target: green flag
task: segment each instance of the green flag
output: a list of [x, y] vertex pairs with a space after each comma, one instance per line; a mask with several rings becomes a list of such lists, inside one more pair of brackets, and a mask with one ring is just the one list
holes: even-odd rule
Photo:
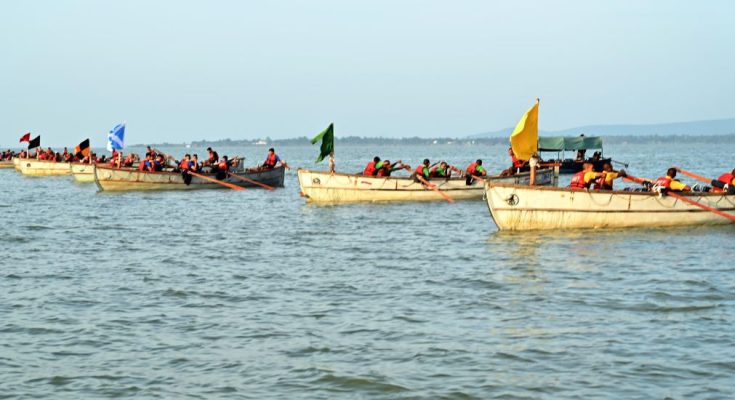
[[317, 163], [322, 161], [326, 157], [330, 155], [334, 150], [334, 128], [332, 122], [326, 129], [312, 139], [310, 143], [314, 144], [320, 140], [321, 140], [321, 151], [316, 161]]

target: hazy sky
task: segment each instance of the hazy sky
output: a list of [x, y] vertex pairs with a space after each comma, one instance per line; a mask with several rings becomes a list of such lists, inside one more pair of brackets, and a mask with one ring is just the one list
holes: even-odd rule
[[94, 147], [104, 145], [106, 132], [120, 121], [127, 121], [127, 143], [180, 142], [202, 139], [312, 136], [334, 121], [337, 135], [386, 136], [460, 136], [512, 126], [537, 97], [541, 97], [540, 129], [558, 129], [585, 124], [670, 122], [734, 117], [731, 97], [735, 91], [735, 2], [727, 1], [267, 1], [56, 1], [3, 1], [0, 6], [0, 145], [14, 144], [25, 131], [41, 134], [45, 145], [74, 144], [89, 136]]

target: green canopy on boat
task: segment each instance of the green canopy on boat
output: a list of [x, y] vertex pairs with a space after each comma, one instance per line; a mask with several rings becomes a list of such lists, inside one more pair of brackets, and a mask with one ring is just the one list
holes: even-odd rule
[[539, 137], [538, 142], [538, 151], [564, 151], [575, 150], [598, 149], [602, 149], [602, 137], [587, 137], [578, 136], [574, 137]]

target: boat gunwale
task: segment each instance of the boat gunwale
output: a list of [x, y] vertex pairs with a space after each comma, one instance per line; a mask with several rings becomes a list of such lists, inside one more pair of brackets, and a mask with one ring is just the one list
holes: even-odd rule
[[[644, 191], [608, 190], [582, 189], [566, 187], [542, 186], [532, 186], [509, 183], [486, 181], [486, 189], [490, 189], [494, 187], [510, 188], [528, 190], [532, 191], [537, 190], [557, 192], [582, 193], [605, 195], [613, 194], [622, 195], [654, 196], [656, 197], [661, 196], [665, 197], [665, 194], [651, 191], [643, 192]], [[731, 196], [735, 197], [735, 193], [713, 192], [674, 192], [678, 195], [688, 197], [716, 197], [721, 196], [726, 198]]]

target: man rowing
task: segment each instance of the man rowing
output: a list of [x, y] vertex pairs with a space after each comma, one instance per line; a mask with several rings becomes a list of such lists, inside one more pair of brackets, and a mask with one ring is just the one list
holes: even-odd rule
[[613, 190], [613, 183], [614, 179], [621, 178], [627, 176], [626, 172], [623, 170], [619, 171], [614, 171], [609, 163], [605, 163], [603, 166], [603, 170], [602, 175], [594, 181], [594, 189], [599, 190]]
[[729, 173], [723, 174], [715, 180], [711, 182], [714, 192], [722, 192], [735, 193], [735, 168]]
[[448, 165], [444, 160], [437, 165], [430, 169], [430, 175], [429, 173], [430, 178], [442, 178], [449, 179], [451, 176], [451, 172]]
[[218, 164], [219, 160], [219, 156], [217, 152], [215, 151], [210, 147], [208, 147], [207, 150], [208, 154], [208, 158], [203, 163], [203, 165], [215, 166]]
[[379, 168], [381, 167], [377, 164], [379, 164], [381, 160], [379, 156], [375, 156], [372, 161], [368, 162], [366, 166], [363, 171], [363, 175], [368, 176], [376, 176]]
[[689, 186], [675, 179], [677, 173], [677, 169], [672, 167], [667, 170], [666, 176], [659, 177], [652, 183], [656, 186], [662, 189], [670, 191], [679, 192], [690, 191], [691, 189]]
[[388, 160], [384, 160], [379, 163], [380, 165], [375, 176], [388, 177], [392, 174], [391, 173], [399, 169], [403, 169], [403, 165], [401, 160], [399, 160], [395, 163], [392, 163]]
[[571, 182], [569, 187], [575, 189], [589, 189], [596, 179], [600, 178], [604, 174], [593, 171], [593, 164], [589, 162], [584, 162], [582, 171], [578, 172], [572, 176]]
[[282, 161], [280, 157], [276, 154], [274, 148], [269, 148], [268, 153], [266, 160], [263, 162], [262, 167], [267, 169], [271, 169], [275, 168], [278, 163], [279, 163], [284, 166], [286, 166], [286, 165], [285, 161]]
[[428, 159], [424, 159], [422, 164], [419, 165], [415, 170], [413, 174], [413, 177], [415, 181], [420, 181], [419, 177], [421, 177], [427, 180], [430, 178], [430, 160]]
[[469, 164], [465, 170], [466, 174], [466, 185], [471, 185], [475, 179], [473, 176], [476, 177], [478, 176], [481, 177], [487, 176], [487, 171], [482, 165], [482, 159], [478, 159], [473, 163]]

